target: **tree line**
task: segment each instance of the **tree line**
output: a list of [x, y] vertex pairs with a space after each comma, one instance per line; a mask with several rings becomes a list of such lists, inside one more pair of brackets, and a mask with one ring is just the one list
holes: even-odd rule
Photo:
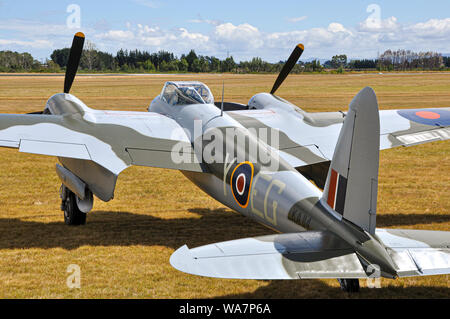
[[377, 59], [355, 59], [348, 62], [346, 55], [336, 55], [332, 57], [332, 59], [324, 63], [324, 67], [341, 71], [345, 69], [356, 70], [364, 70], [393, 71], [431, 70], [444, 70], [450, 68], [450, 57], [445, 57], [439, 53], [430, 51], [426, 52], [416, 52], [409, 50], [398, 50], [394, 51], [390, 50], [386, 50], [385, 52], [379, 55]]
[[[214, 72], [221, 73], [225, 72], [240, 73], [279, 73], [286, 61], [280, 61], [276, 63], [270, 63], [258, 57], [246, 61], [236, 62], [232, 56], [222, 59], [212, 56], [199, 55], [193, 50], [178, 57], [170, 52], [162, 50], [157, 52], [152, 52], [137, 50], [119, 50], [116, 55], [98, 50], [92, 42], [87, 41], [80, 62], [80, 70], [90, 72], [122, 72], [133, 73], [140, 72], [144, 73], [153, 72]], [[310, 61], [299, 61], [292, 70], [293, 73], [330, 71], [340, 73], [349, 70], [403, 71], [412, 70], [442, 70], [450, 67], [450, 58], [435, 52], [415, 52], [408, 50], [387, 50], [376, 59], [355, 59], [348, 61], [346, 54], [336, 55], [323, 64], [317, 59]], [[0, 72], [61, 72], [65, 70], [70, 52], [69, 48], [54, 50], [49, 58], [43, 64], [36, 60], [28, 53], [21, 53], [9, 51], [0, 51]]]

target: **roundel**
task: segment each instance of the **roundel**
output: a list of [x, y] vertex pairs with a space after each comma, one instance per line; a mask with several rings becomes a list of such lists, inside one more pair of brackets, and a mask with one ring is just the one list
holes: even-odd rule
[[236, 166], [231, 175], [230, 184], [232, 191], [233, 195], [235, 199], [241, 207], [246, 208], [248, 204], [253, 175], [254, 168], [252, 163], [248, 162], [244, 162]]
[[436, 126], [446, 126], [450, 125], [450, 111], [445, 109], [438, 109], [419, 109], [401, 110], [397, 111], [401, 116], [411, 121], [422, 124]]

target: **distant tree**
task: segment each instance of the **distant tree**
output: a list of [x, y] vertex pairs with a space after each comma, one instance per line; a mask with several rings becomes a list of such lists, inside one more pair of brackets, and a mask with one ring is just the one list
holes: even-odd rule
[[60, 68], [60, 66], [58, 64], [51, 60], [47, 60], [46, 63], [46, 70], [47, 72], [56, 73], [61, 71]]
[[219, 72], [220, 70], [221, 62], [218, 58], [214, 57], [210, 57], [209, 59], [209, 63], [210, 67], [209, 68], [211, 72]]
[[375, 69], [377, 65], [377, 60], [365, 59], [361, 60], [353, 60], [349, 62], [348, 67], [352, 69]]
[[187, 72], [189, 67], [189, 65], [186, 59], [185, 58], [181, 58], [178, 62], [178, 70], [183, 72]]
[[39, 69], [40, 65], [38, 61], [34, 60], [31, 54], [27, 53], [21, 53], [9, 51], [0, 51], [0, 67], [1, 71], [6, 72], [10, 72], [29, 71]]
[[193, 72], [200, 72], [201, 70], [201, 63], [199, 59], [197, 58], [193, 60], [191, 65], [190, 66], [190, 70], [188, 71]]
[[443, 62], [445, 67], [449, 68], [450, 66], [450, 57], [443, 57]]
[[198, 58], [194, 50], [191, 50], [187, 56], [185, 58], [188, 63], [188, 71], [192, 72], [193, 71], [193, 67], [194, 61], [198, 59]]
[[114, 58], [112, 54], [103, 52], [101, 51], [96, 51], [96, 59], [94, 63], [94, 68], [99, 71], [104, 70], [115, 70], [116, 68], [116, 59]]
[[61, 68], [65, 68], [67, 65], [68, 60], [70, 51], [70, 48], [64, 48], [62, 49], [58, 49], [53, 51], [50, 57], [51, 57], [52, 61], [58, 64]]
[[143, 64], [143, 66], [144, 70], [149, 71], [155, 71], [156, 69], [154, 65], [149, 58], [148, 60], [146, 60]]
[[324, 68], [329, 69], [334, 68], [334, 67], [331, 60], [327, 60], [323, 65]]
[[236, 70], [236, 64], [232, 56], [228, 57], [221, 63], [221, 71], [224, 72], [232, 72]]
[[333, 56], [331, 60], [331, 64], [333, 68], [345, 67], [347, 63], [347, 56], [344, 54], [340, 55], [337, 55]]
[[82, 67], [86, 68], [90, 71], [94, 69], [95, 65], [98, 61], [98, 53], [95, 46], [90, 40], [86, 41], [85, 48], [82, 55], [81, 62]]
[[160, 65], [160, 71], [166, 72], [171, 71], [178, 71], [178, 69], [177, 62], [174, 60], [167, 62], [166, 61], [162, 61]]
[[438, 53], [429, 51], [430, 52], [420, 52], [416, 53], [409, 50], [398, 50], [396, 51], [388, 50], [379, 56], [378, 67], [381, 70], [404, 70], [421, 69], [436, 70], [441, 69], [444, 65], [444, 61], [442, 55]]
[[319, 60], [316, 59], [310, 62], [305, 63], [304, 68], [305, 66], [305, 71], [314, 72], [319, 72], [323, 70], [323, 66], [321, 65]]

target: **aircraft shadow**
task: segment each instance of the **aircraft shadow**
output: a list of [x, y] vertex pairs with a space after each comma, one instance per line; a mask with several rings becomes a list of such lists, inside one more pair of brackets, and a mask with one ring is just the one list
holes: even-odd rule
[[329, 285], [324, 281], [312, 279], [304, 280], [287, 280], [267, 281], [268, 285], [259, 288], [253, 292], [238, 294], [232, 294], [219, 297], [216, 299], [238, 299], [242, 298], [247, 299], [295, 299], [304, 298], [308, 299], [319, 298], [341, 298], [348, 299], [371, 298], [443, 298], [447, 299], [450, 295], [450, 287], [421, 286], [401, 287], [389, 286], [390, 282], [394, 283], [394, 281], [387, 279], [382, 279], [381, 284], [381, 288], [371, 288], [363, 287], [364, 280], [360, 281], [362, 286], [359, 293], [351, 294], [343, 292], [339, 287]]
[[442, 223], [446, 223], [450, 222], [450, 215], [448, 214], [395, 214], [380, 214], [376, 216], [377, 222], [377, 227], [389, 227], [411, 225], [423, 224]]
[[86, 245], [95, 246], [119, 246], [142, 245], [153, 246], [157, 245], [170, 247], [176, 249], [187, 243], [190, 248], [211, 243], [247, 237], [259, 236], [273, 233], [274, 232], [260, 225], [245, 217], [226, 209], [218, 209], [214, 210], [197, 208], [188, 210], [194, 214], [193, 218], [174, 218], [170, 219], [160, 218], [149, 215], [135, 214], [128, 212], [116, 212], [94, 211], [89, 213], [86, 226], [68, 226], [64, 224], [61, 212], [61, 222], [53, 222], [47, 223], [11, 218], [0, 218], [0, 249], [29, 248], [53, 248], [58, 247], [70, 250]]
[[[211, 243], [248, 237], [260, 236], [273, 233], [272, 231], [243, 216], [224, 208], [212, 210], [201, 208], [189, 209], [192, 214], [198, 215], [191, 218], [175, 218], [167, 219], [148, 215], [136, 214], [128, 212], [116, 212], [96, 211], [89, 213], [87, 225], [75, 227], [64, 225], [61, 215], [61, 222], [46, 223], [16, 218], [0, 218], [0, 249], [25, 248], [49, 248], [60, 247], [66, 249], [75, 249], [83, 245], [98, 246], [161, 245], [176, 249], [185, 244], [191, 247], [195, 247]], [[409, 215], [384, 214], [377, 216], [377, 227], [390, 227], [419, 224], [438, 223], [450, 222], [450, 215], [413, 214]]]
[[[85, 245], [96, 246], [128, 246], [133, 245], [164, 246], [176, 249], [187, 243], [189, 247], [195, 247], [211, 243], [247, 237], [260, 236], [273, 233], [272, 231], [228, 209], [219, 209], [213, 210], [201, 208], [189, 209], [194, 218], [161, 218], [149, 215], [135, 214], [128, 212], [117, 212], [95, 211], [88, 216], [88, 222], [86, 226], [70, 227], [61, 221], [48, 223], [16, 218], [0, 218], [0, 249], [55, 248], [59, 247], [64, 249], [71, 250]], [[318, 280], [293, 280], [291, 281], [267, 281], [267, 285], [249, 293], [225, 295], [220, 298], [369, 298], [382, 297], [389, 298], [393, 297], [418, 298], [448, 298], [450, 294], [450, 288], [426, 286], [410, 287], [388, 287], [389, 280], [383, 280], [381, 289], [374, 289], [362, 288], [360, 294], [350, 295], [345, 293], [335, 286], [330, 286], [326, 282]], [[450, 215], [379, 215], [378, 220], [380, 227], [403, 225], [421, 223], [449, 222]]]

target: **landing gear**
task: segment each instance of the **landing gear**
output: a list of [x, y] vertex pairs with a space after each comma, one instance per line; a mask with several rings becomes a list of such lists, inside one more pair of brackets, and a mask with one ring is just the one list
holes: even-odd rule
[[340, 284], [342, 290], [349, 293], [354, 293], [359, 292], [360, 287], [358, 279], [338, 279], [338, 281]]
[[86, 225], [86, 216], [87, 214], [81, 211], [78, 205], [79, 200], [78, 200], [76, 195], [66, 187], [62, 184], [60, 191], [60, 196], [62, 200], [61, 206], [61, 210], [64, 211], [64, 220], [65, 224], [70, 225]]

